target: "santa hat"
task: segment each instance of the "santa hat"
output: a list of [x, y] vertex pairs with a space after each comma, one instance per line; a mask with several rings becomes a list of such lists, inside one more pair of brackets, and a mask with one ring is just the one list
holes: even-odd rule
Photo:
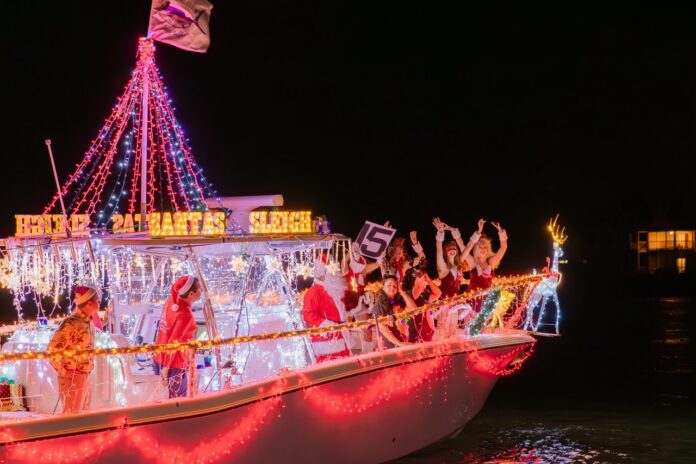
[[97, 295], [97, 289], [93, 287], [89, 286], [77, 286], [75, 289], [75, 294], [74, 301], [75, 305], [80, 305], [88, 302]]
[[171, 306], [172, 311], [177, 311], [179, 308], [178, 299], [189, 291], [192, 287], [195, 281], [195, 277], [191, 276], [181, 276], [173, 285], [171, 289], [171, 299], [173, 303]]

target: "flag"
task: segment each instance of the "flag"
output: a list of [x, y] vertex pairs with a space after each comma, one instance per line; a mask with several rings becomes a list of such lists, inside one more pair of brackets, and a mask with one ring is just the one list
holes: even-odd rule
[[153, 0], [151, 10], [148, 37], [158, 41], [172, 45], [185, 50], [197, 52], [206, 52], [210, 44], [209, 21], [213, 5], [206, 0]]

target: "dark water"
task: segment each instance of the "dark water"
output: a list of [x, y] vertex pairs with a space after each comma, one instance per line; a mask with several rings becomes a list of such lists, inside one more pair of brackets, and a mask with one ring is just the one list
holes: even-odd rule
[[458, 437], [437, 444], [394, 462], [409, 463], [696, 463], [696, 299], [668, 297], [641, 298], [606, 279], [584, 279], [580, 273], [575, 284], [559, 290], [564, 311], [563, 337], [539, 340], [534, 356], [519, 373], [499, 381], [481, 413], [467, 425]]

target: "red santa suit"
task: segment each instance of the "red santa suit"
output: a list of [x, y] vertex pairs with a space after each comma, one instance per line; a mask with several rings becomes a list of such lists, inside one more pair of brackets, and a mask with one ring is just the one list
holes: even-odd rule
[[471, 271], [470, 276], [470, 282], [469, 286], [467, 290], [469, 291], [483, 289], [487, 289], [492, 287], [494, 275], [494, 272], [490, 266], [486, 266], [484, 269], [479, 266], [475, 266]]
[[[172, 288], [171, 295], [165, 302], [155, 343], [158, 344], [166, 344], [178, 342], [188, 342], [194, 339], [196, 331], [196, 323], [193, 315], [191, 306], [185, 301], [179, 297], [178, 291], [189, 277], [183, 275]], [[182, 369], [188, 366], [188, 353], [180, 351], [160, 353], [155, 353], [154, 360], [164, 367]]]
[[461, 273], [456, 269], [450, 269], [446, 276], [440, 279], [440, 288], [442, 292], [442, 298], [445, 299], [452, 297], [458, 294], [460, 289], [462, 277]]
[[360, 256], [359, 258], [352, 257], [350, 261], [347, 273], [345, 277], [347, 286], [342, 300], [344, 304], [346, 311], [350, 311], [358, 307], [359, 299], [365, 292], [365, 278], [363, 271], [366, 266], [366, 262], [364, 258]]
[[[340, 314], [335, 302], [324, 287], [322, 281], [317, 277], [322, 275], [322, 264], [318, 263], [315, 266], [315, 284], [305, 293], [302, 314], [302, 318], [309, 327], [325, 327], [341, 323]], [[349, 352], [343, 336], [341, 332], [327, 332], [322, 334], [310, 335], [310, 339], [317, 362], [321, 362], [349, 356]], [[320, 268], [318, 273], [316, 267]]]

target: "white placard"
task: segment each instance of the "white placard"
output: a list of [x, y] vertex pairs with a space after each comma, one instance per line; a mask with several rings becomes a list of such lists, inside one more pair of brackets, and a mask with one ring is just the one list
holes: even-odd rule
[[376, 259], [384, 254], [389, 244], [396, 234], [396, 229], [388, 227], [368, 221], [365, 222], [355, 242], [358, 244], [361, 255], [374, 259]]

